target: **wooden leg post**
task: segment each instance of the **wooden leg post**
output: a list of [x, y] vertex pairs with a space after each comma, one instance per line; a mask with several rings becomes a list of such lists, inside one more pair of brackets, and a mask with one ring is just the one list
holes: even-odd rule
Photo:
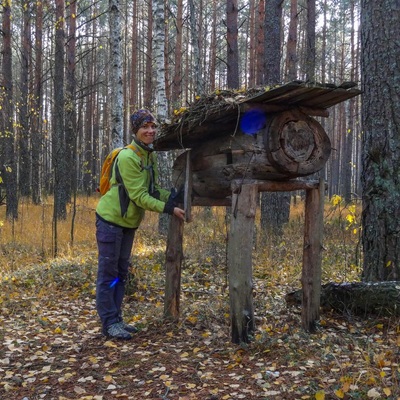
[[303, 294], [302, 299], [302, 328], [309, 332], [314, 332], [316, 329], [316, 322], [319, 318], [320, 308], [321, 278], [321, 259], [323, 231], [323, 218], [324, 196], [325, 185], [321, 178], [318, 189], [306, 190], [305, 215], [304, 247], [303, 252], [303, 264], [301, 281]]
[[166, 275], [165, 288], [164, 311], [164, 318], [176, 322], [179, 320], [180, 304], [181, 271], [181, 267], [183, 256], [183, 248], [182, 244], [183, 238], [183, 221], [173, 215], [170, 219], [167, 242], [166, 255]]
[[229, 282], [230, 307], [231, 315], [231, 337], [233, 343], [250, 342], [250, 337], [254, 332], [254, 317], [252, 291], [253, 290], [252, 271], [252, 253], [255, 215], [257, 207], [258, 191], [257, 185], [243, 185], [240, 194], [233, 194], [232, 201], [232, 212], [231, 225], [228, 243], [228, 260]]

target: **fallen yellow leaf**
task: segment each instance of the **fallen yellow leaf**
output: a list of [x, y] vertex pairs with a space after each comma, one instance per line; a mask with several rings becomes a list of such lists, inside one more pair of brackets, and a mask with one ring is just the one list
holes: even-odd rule
[[318, 400], [325, 400], [325, 392], [322, 390], [318, 391], [315, 394], [315, 399]]
[[344, 392], [340, 389], [339, 389], [335, 391], [335, 394], [338, 398], [343, 399], [344, 397]]

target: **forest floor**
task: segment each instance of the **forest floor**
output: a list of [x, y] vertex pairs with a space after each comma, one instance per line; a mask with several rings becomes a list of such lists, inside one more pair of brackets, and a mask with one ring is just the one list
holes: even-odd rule
[[223, 288], [222, 271], [213, 271], [211, 265], [203, 265], [201, 270], [185, 270], [183, 274], [180, 323], [176, 324], [163, 323], [163, 270], [152, 256], [147, 256], [129, 285], [124, 309], [126, 321], [136, 324], [140, 331], [129, 341], [112, 341], [102, 336], [95, 309], [94, 288], [96, 266], [94, 254], [83, 260], [62, 260], [30, 269], [3, 280], [0, 297], [0, 400], [68, 399], [95, 400], [130, 399], [333, 399], [400, 399], [400, 321], [386, 318], [359, 319], [351, 316], [335, 315], [328, 311], [322, 313], [318, 333], [306, 334], [300, 327], [300, 308], [286, 306], [284, 296], [290, 287], [256, 279], [254, 298], [257, 330], [253, 341], [245, 346], [230, 343], [228, 292]]
[[[96, 255], [93, 221], [95, 199], [83, 198], [77, 211], [74, 247], [69, 245], [70, 219], [59, 225], [59, 239], [63, 238], [63, 253], [56, 259], [46, 253], [51, 245], [52, 207], [46, 204], [39, 206], [23, 205], [16, 225], [0, 223], [0, 400], [85, 400], [148, 399], [177, 400], [196, 399], [216, 400], [239, 399], [290, 400], [377, 399], [400, 400], [400, 323], [398, 319], [373, 315], [363, 318], [322, 310], [317, 332], [311, 335], [301, 329], [301, 307], [286, 305], [285, 295], [300, 287], [303, 238], [303, 214], [301, 205], [291, 211], [291, 221], [280, 241], [259, 239], [253, 250], [255, 333], [250, 344], [231, 344], [226, 258], [226, 220], [223, 210], [201, 211], [190, 225], [190, 235], [185, 235], [179, 324], [163, 322], [165, 242], [154, 235], [158, 220], [151, 212], [138, 231], [133, 251], [132, 269], [124, 304], [124, 319], [140, 329], [131, 341], [112, 341], [102, 336], [95, 305]], [[358, 228], [354, 223], [355, 209], [341, 207], [327, 204], [322, 272], [322, 283], [355, 281], [360, 273], [357, 249]]]

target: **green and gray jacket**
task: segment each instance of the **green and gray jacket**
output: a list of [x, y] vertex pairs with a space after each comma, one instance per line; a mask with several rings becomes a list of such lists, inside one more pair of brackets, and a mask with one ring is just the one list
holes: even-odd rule
[[162, 213], [170, 194], [167, 190], [161, 189], [157, 183], [158, 175], [156, 158], [155, 154], [146, 150], [135, 141], [131, 142], [139, 150], [141, 157], [131, 149], [125, 147], [117, 156], [113, 167], [110, 182], [112, 186], [108, 192], [101, 197], [96, 209], [96, 213], [104, 220], [111, 223], [122, 227], [133, 228], [139, 227], [146, 210]]

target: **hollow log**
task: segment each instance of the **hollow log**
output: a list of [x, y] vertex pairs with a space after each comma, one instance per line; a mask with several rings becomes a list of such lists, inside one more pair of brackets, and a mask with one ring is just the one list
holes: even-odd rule
[[[364, 282], [340, 283], [330, 283], [322, 285], [320, 298], [321, 302], [321, 307], [327, 309], [332, 309], [341, 313], [349, 313], [360, 316], [378, 315], [387, 316], [400, 316], [400, 281], [388, 281], [386, 282]], [[302, 294], [302, 289], [286, 294], [286, 301], [288, 305], [292, 305], [301, 304]]]
[[[322, 169], [329, 157], [331, 149], [330, 141], [322, 127], [317, 121], [297, 109], [276, 114], [267, 114], [267, 125], [256, 134], [252, 135], [245, 134], [239, 130], [231, 134], [223, 134], [207, 141], [192, 149], [190, 157], [192, 172], [192, 183], [194, 195], [199, 197], [220, 198], [225, 198], [231, 194], [231, 181], [236, 180], [285, 180], [310, 175]], [[187, 163], [186, 153], [182, 153], [176, 160], [174, 165], [173, 178], [177, 186], [182, 185], [186, 175], [185, 170]]]

